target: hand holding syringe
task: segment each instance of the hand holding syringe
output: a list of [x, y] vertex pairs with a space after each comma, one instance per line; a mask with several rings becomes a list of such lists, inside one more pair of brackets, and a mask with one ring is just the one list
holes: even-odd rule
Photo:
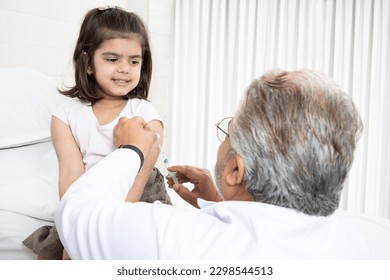
[[159, 145], [160, 151], [161, 157], [162, 155], [163, 162], [165, 166], [168, 171], [168, 172], [172, 179], [175, 184], [178, 184], [178, 180], [176, 176], [176, 173], [174, 172], [170, 172], [168, 169], [168, 167], [170, 167], [169, 161], [167, 155], [163, 150], [161, 146], [162, 145]]

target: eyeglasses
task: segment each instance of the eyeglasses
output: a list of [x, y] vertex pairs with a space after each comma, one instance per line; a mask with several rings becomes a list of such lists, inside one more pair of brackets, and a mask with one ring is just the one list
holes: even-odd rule
[[226, 137], [229, 137], [228, 128], [229, 124], [233, 118], [231, 117], [226, 117], [219, 122], [220, 123], [215, 124], [217, 128], [217, 135], [218, 139], [222, 142], [224, 141]]

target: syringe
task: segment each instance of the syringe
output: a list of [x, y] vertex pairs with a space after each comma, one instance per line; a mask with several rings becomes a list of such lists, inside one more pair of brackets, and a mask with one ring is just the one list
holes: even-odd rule
[[172, 179], [175, 184], [178, 184], [178, 180], [176, 176], [176, 174], [175, 172], [171, 172], [168, 170], [168, 166], [169, 168], [170, 166], [167, 154], [164, 152], [161, 146], [162, 145], [159, 145], [160, 151], [161, 157], [162, 155], [163, 162], [168, 172]]

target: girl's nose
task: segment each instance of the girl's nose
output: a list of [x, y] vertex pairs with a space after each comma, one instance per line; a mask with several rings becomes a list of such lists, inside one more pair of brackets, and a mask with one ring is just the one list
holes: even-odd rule
[[124, 63], [120, 63], [117, 70], [118, 73], [127, 74], [129, 73], [129, 66], [127, 62], [122, 62]]
[[118, 69], [117, 72], [120, 73], [124, 74], [128, 74], [130, 72], [126, 69]]

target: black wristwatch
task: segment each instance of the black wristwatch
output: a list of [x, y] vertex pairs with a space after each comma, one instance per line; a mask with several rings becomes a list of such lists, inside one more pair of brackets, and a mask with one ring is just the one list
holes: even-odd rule
[[144, 156], [141, 150], [137, 147], [133, 145], [129, 145], [123, 144], [125, 145], [121, 145], [117, 148], [120, 149], [130, 149], [136, 152], [140, 158], [140, 166], [139, 171], [142, 167], [144, 162]]

